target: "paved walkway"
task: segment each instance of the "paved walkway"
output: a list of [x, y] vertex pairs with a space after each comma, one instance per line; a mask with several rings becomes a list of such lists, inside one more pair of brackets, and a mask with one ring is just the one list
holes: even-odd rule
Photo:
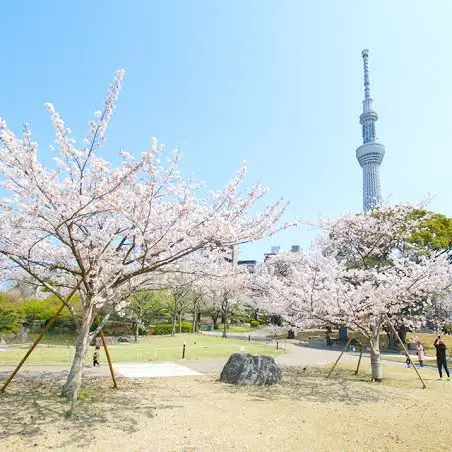
[[[287, 350], [286, 354], [275, 357], [276, 361], [279, 365], [293, 367], [331, 365], [336, 361], [341, 351], [337, 349], [331, 349], [309, 346], [297, 345], [293, 343], [283, 341], [279, 341], [280, 346]], [[39, 376], [43, 378], [66, 378], [70, 366], [58, 365], [26, 365], [20, 370], [19, 375], [30, 377], [31, 376]], [[212, 359], [208, 360], [186, 360], [177, 362], [188, 368], [204, 374], [209, 373], [220, 373], [227, 359]], [[269, 331], [266, 327], [250, 333], [252, 342], [263, 342], [276, 347], [276, 339], [268, 337]], [[105, 363], [100, 367], [93, 368], [92, 366], [86, 365], [84, 371], [85, 376], [98, 377], [109, 377], [109, 366]], [[342, 357], [341, 362], [352, 363], [357, 363], [359, 357], [359, 353], [346, 352]], [[11, 366], [0, 365], [0, 380], [7, 378], [15, 367]], [[248, 333], [227, 335], [229, 338], [240, 339], [248, 341]], [[403, 363], [385, 360], [383, 365], [400, 366], [407, 366]], [[203, 332], [204, 335], [221, 336], [222, 332]], [[369, 357], [363, 356], [362, 360], [364, 364], [369, 361]], [[424, 370], [437, 370], [433, 367], [425, 367]], [[118, 365], [127, 363], [116, 363]]]
[[[318, 349], [286, 343], [284, 346], [288, 353], [274, 358], [280, 366], [298, 367], [311, 366], [330, 365], [334, 363], [341, 352], [337, 350], [330, 350]], [[69, 366], [59, 365], [24, 365], [17, 376], [22, 377], [37, 377], [45, 379], [52, 378], [64, 379], [68, 375]], [[216, 373], [220, 373], [227, 360], [225, 359], [212, 359], [210, 360], [193, 360], [177, 361], [181, 365], [183, 361], [183, 366], [203, 374]], [[84, 369], [84, 375], [92, 377], [109, 377], [109, 369], [107, 363], [101, 366], [95, 368], [90, 365], [86, 365]], [[352, 363], [356, 364], [358, 359], [358, 353], [344, 353], [340, 362]], [[0, 368], [0, 381], [5, 379], [10, 375], [15, 366], [6, 366], [2, 365]], [[405, 364], [392, 361], [385, 361], [383, 365], [398, 366], [404, 367]], [[131, 363], [117, 363], [118, 368]], [[363, 356], [363, 363], [368, 363], [369, 358]], [[434, 368], [425, 367], [424, 370], [434, 370]]]
[[[287, 350], [287, 354], [274, 357], [277, 363], [284, 366], [294, 367], [311, 366], [332, 365], [340, 355], [342, 348], [330, 348], [322, 347], [321, 343], [313, 345], [289, 342], [280, 339], [279, 344]], [[267, 344], [276, 346], [276, 339], [270, 336], [270, 330], [266, 327], [253, 332], [247, 333], [236, 333], [228, 334], [228, 338], [240, 339], [248, 341], [249, 334], [252, 342], [264, 342]], [[204, 368], [206, 372], [220, 372], [226, 361], [227, 360], [199, 361], [187, 362], [187, 366], [202, 372]], [[359, 357], [359, 352], [345, 352], [341, 358], [341, 362], [357, 364]], [[405, 367], [405, 363], [395, 361], [385, 360], [385, 356], [390, 357], [400, 357], [404, 358], [404, 355], [392, 354], [383, 354], [382, 357], [385, 365]], [[206, 335], [221, 336], [222, 332], [202, 332]], [[371, 359], [363, 354], [362, 363], [368, 363]], [[424, 370], [436, 370], [436, 367], [425, 367]], [[413, 356], [413, 362], [417, 360]]]

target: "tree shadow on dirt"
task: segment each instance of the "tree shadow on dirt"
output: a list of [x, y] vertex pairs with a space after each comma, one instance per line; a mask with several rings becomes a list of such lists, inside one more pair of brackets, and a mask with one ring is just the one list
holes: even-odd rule
[[355, 376], [353, 371], [338, 368], [330, 378], [326, 378], [328, 369], [316, 367], [297, 368], [293, 367], [284, 367], [282, 380], [280, 384], [273, 386], [243, 386], [225, 385], [231, 393], [248, 392], [252, 401], [276, 400], [304, 400], [312, 402], [326, 403], [337, 402], [354, 405], [377, 402], [393, 398], [395, 394], [390, 394], [382, 388], [378, 387], [378, 383], [371, 383], [368, 376]]
[[175, 394], [174, 399], [156, 400], [154, 394], [158, 394], [158, 384], [154, 384], [151, 389], [141, 387], [140, 382], [131, 382], [126, 379], [120, 379], [120, 390], [112, 390], [108, 379], [85, 379], [76, 411], [69, 419], [65, 416], [71, 404], [68, 400], [59, 396], [63, 382], [55, 379], [31, 379], [21, 378], [13, 381], [4, 394], [0, 396], [0, 441], [5, 438], [16, 436], [26, 440], [32, 447], [35, 438], [41, 444], [48, 434], [57, 435], [68, 429], [72, 430], [70, 438], [57, 441], [57, 447], [76, 448], [86, 448], [96, 443], [95, 430], [104, 426], [129, 435], [138, 431], [136, 418], [141, 417], [154, 417], [161, 409], [176, 409], [181, 408], [180, 402], [181, 394]]

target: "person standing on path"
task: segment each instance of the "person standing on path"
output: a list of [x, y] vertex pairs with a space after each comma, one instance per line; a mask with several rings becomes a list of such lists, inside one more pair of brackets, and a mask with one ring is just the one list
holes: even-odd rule
[[438, 369], [440, 377], [441, 380], [442, 378], [442, 370], [443, 366], [447, 376], [448, 380], [450, 380], [450, 376], [449, 371], [447, 365], [447, 359], [446, 354], [447, 348], [444, 342], [442, 341], [441, 336], [438, 336], [434, 343], [434, 345], [436, 349], [436, 356]]
[[424, 350], [421, 342], [419, 341], [417, 341], [416, 346], [416, 351], [418, 358], [420, 366], [421, 367], [423, 367], [423, 358]]
[[328, 347], [331, 347], [332, 345], [332, 341], [331, 336], [329, 331], [327, 329], [326, 338], [326, 343]]
[[100, 346], [98, 345], [96, 345], [94, 354], [93, 355], [93, 367], [100, 366], [99, 360], [100, 350]]

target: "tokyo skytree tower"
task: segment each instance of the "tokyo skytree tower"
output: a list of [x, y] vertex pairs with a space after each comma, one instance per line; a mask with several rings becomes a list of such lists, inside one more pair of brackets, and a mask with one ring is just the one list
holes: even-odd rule
[[380, 168], [385, 152], [384, 146], [376, 140], [375, 128], [375, 124], [378, 118], [377, 114], [372, 108], [372, 104], [373, 100], [370, 93], [370, 85], [368, 61], [368, 56], [369, 52], [366, 48], [362, 53], [364, 69], [364, 90], [363, 111], [360, 117], [360, 123], [362, 126], [362, 132], [363, 144], [356, 149], [356, 157], [363, 170], [363, 207], [364, 211], [371, 210], [380, 204], [382, 199], [381, 195], [380, 180]]

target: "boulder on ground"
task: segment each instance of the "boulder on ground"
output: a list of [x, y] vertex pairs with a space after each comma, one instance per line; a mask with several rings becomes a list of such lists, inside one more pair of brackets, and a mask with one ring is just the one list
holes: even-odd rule
[[238, 385], [271, 385], [279, 383], [281, 379], [281, 371], [272, 357], [266, 356], [254, 356], [249, 354], [239, 353], [233, 353], [230, 357], [223, 369], [220, 376], [220, 381], [226, 383]]

